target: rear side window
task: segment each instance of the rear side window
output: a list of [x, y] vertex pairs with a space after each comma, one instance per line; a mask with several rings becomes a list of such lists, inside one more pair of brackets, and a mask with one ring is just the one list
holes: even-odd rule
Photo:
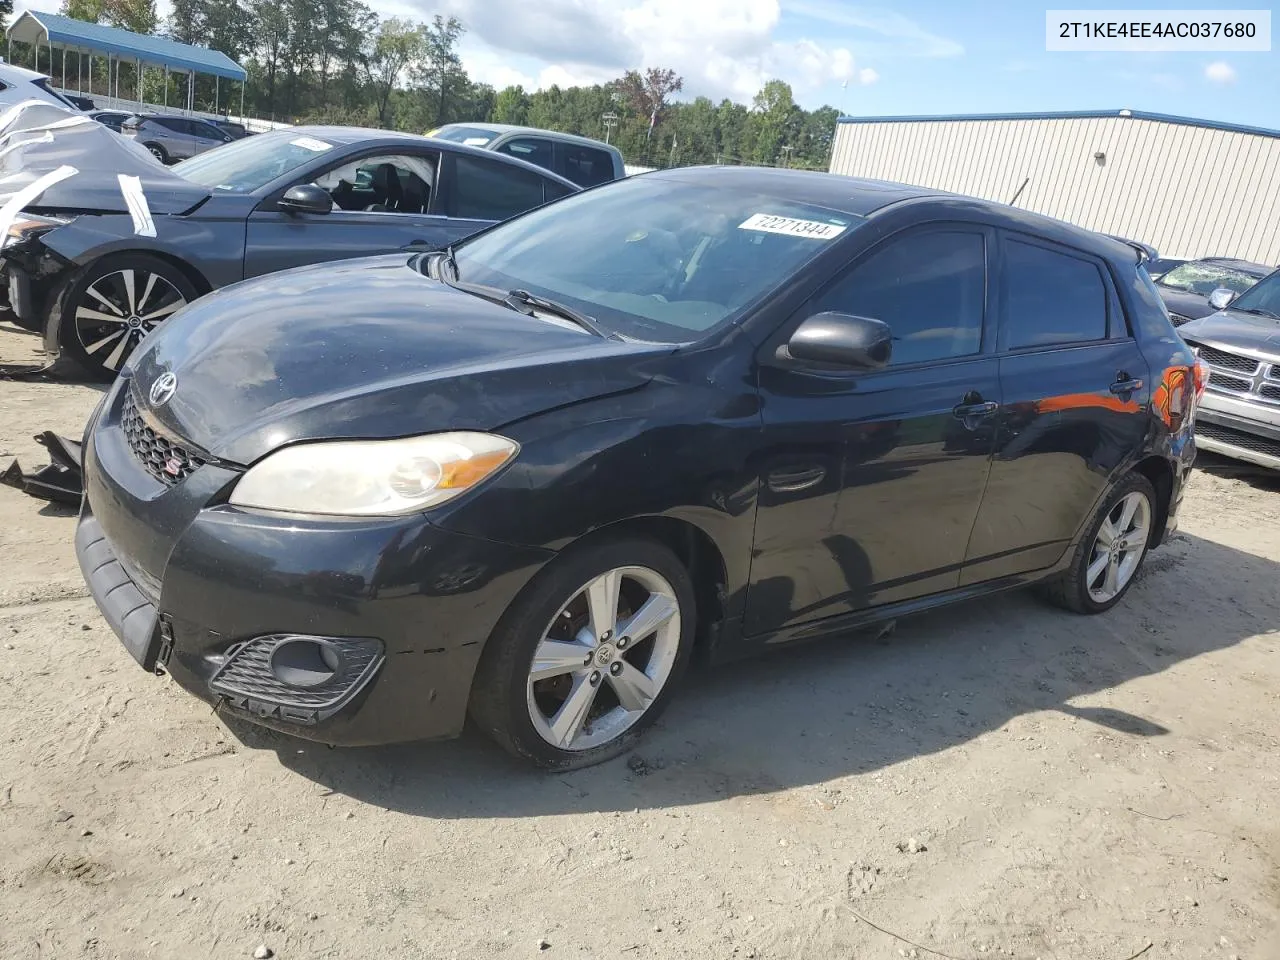
[[498, 146], [495, 152], [506, 154], [547, 169], [553, 169], [553, 152], [551, 142], [545, 139], [524, 137], [511, 140]]
[[452, 216], [466, 218], [489, 220], [505, 220], [543, 203], [543, 178], [532, 172], [507, 163], [458, 154], [455, 158], [455, 179], [452, 192]]
[[563, 197], [572, 192], [570, 188], [558, 182], [548, 179], [544, 181], [544, 195], [547, 202]]
[[1007, 240], [1005, 244], [1005, 344], [1009, 349], [1062, 345], [1107, 339], [1107, 292], [1099, 269], [1092, 261], [1021, 241]]
[[980, 352], [986, 289], [985, 237], [981, 232], [939, 230], [912, 233], [889, 240], [855, 265], [816, 300], [813, 312], [834, 311], [877, 319], [889, 325], [893, 341], [891, 366], [962, 357]]
[[611, 181], [615, 178], [614, 173], [613, 156], [606, 151], [567, 143], [557, 143], [557, 149], [560, 153], [561, 161], [559, 172], [568, 179], [581, 186], [588, 187]]
[[176, 133], [190, 135], [190, 131], [187, 124], [184, 120], [177, 118], [155, 118], [154, 121], [162, 127]]

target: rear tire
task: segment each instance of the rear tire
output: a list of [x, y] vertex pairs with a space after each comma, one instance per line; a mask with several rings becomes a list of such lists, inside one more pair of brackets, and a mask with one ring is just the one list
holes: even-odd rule
[[198, 297], [199, 293], [192, 282], [179, 268], [164, 260], [145, 253], [120, 253], [103, 257], [71, 275], [61, 288], [50, 309], [49, 322], [58, 322], [58, 343], [63, 354], [93, 376], [103, 380], [111, 380], [146, 335], [168, 316]]
[[159, 160], [162, 164], [169, 165], [171, 161], [169, 156], [164, 147], [157, 143], [146, 143], [144, 145], [149, 152]]
[[1076, 613], [1090, 615], [1105, 612], [1117, 604], [1136, 580], [1148, 551], [1157, 515], [1156, 491], [1146, 476], [1133, 472], [1126, 475], [1110, 492], [1090, 523], [1086, 534], [1076, 547], [1069, 568], [1059, 577], [1040, 586], [1038, 592], [1051, 603]]
[[573, 769], [603, 762], [629, 750], [666, 707], [689, 661], [696, 624], [694, 588], [688, 572], [672, 551], [652, 540], [631, 538], [595, 544], [567, 552], [542, 571], [511, 605], [488, 640], [473, 683], [469, 711], [474, 722], [512, 755], [548, 769]]

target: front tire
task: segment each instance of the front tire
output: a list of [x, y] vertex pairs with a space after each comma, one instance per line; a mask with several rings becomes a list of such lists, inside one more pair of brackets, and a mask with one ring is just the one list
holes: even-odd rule
[[594, 544], [565, 554], [547, 567], [511, 605], [487, 643], [474, 681], [469, 709], [473, 720], [511, 754], [548, 769], [573, 769], [603, 762], [627, 751], [660, 716], [689, 661], [696, 624], [694, 589], [688, 571], [670, 549], [647, 539], [628, 539]]
[[1077, 546], [1069, 568], [1062, 576], [1042, 587], [1044, 597], [1056, 605], [1080, 614], [1097, 614], [1109, 610], [1120, 601], [1136, 579], [1148, 550], [1157, 514], [1155, 489], [1147, 478], [1136, 472], [1127, 475], [1114, 487], [1091, 522], [1086, 535]]
[[198, 296], [196, 288], [180, 269], [161, 259], [144, 253], [122, 253], [101, 258], [71, 276], [64, 285], [51, 308], [49, 321], [58, 323], [58, 343], [63, 353], [96, 378], [108, 380], [113, 378], [144, 337], [162, 321]]

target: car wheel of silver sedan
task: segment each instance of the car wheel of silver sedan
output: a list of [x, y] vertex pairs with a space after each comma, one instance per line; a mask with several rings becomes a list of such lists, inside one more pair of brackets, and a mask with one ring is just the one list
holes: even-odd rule
[[694, 625], [694, 590], [687, 570], [669, 549], [653, 541], [627, 540], [576, 551], [549, 566], [518, 599], [488, 642], [473, 689], [471, 716], [511, 752], [546, 767], [563, 769], [594, 764], [624, 752], [658, 716], [688, 660]]

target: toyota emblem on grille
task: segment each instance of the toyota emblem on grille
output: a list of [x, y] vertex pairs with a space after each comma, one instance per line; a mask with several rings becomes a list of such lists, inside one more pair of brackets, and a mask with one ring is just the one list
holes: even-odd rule
[[152, 406], [160, 406], [168, 402], [175, 393], [177, 385], [177, 376], [171, 372], [167, 372], [160, 375], [151, 385], [148, 396]]

